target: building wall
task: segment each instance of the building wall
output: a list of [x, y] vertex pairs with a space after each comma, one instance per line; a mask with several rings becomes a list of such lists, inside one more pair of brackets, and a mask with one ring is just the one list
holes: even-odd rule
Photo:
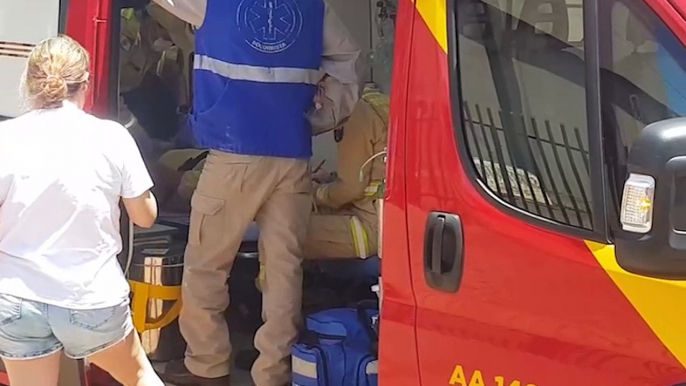
[[33, 46], [42, 40], [58, 34], [60, 4], [59, 0], [5, 0], [0, 2], [0, 58], [0, 101], [0, 116], [7, 117], [14, 117], [20, 114], [22, 110], [19, 95], [19, 82], [28, 53]]

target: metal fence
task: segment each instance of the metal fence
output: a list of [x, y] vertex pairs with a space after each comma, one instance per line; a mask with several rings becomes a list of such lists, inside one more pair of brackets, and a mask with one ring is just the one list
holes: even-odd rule
[[509, 204], [551, 220], [591, 230], [590, 169], [587, 135], [576, 127], [570, 129], [562, 123], [554, 123], [549, 120], [537, 121], [535, 117], [528, 117], [520, 113], [508, 113], [500, 111], [496, 114], [489, 108], [483, 108], [476, 104], [472, 106], [465, 102], [463, 119], [467, 130], [468, 145], [476, 170], [488, 188]]

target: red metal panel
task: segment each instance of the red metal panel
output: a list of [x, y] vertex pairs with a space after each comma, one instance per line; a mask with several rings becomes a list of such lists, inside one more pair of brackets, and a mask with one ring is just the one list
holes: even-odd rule
[[669, 0], [669, 2], [680, 14], [682, 18], [686, 19], [686, 2], [682, 0]]
[[81, 43], [91, 55], [91, 77], [89, 97], [86, 108], [98, 115], [108, 115], [109, 103], [110, 71], [109, 67], [110, 61], [110, 21], [112, 16], [111, 0], [70, 0], [68, 9], [67, 26], [67, 34]]
[[683, 22], [686, 17], [686, 1], [682, 0], [643, 0], [648, 4], [678, 37], [683, 44], [686, 45], [686, 33], [682, 26]]
[[405, 196], [405, 159], [406, 111], [405, 107], [408, 91], [408, 80], [412, 39], [412, 26], [415, 17], [414, 4], [411, 0], [400, 0], [396, 23], [397, 28], [395, 40], [389, 135], [386, 197], [383, 216], [384, 225], [382, 238], [383, 248], [382, 264], [383, 286], [383, 308], [381, 312], [382, 322], [380, 345], [380, 383], [384, 385], [420, 385], [415, 332], [415, 305], [409, 261], [407, 231]]
[[[582, 240], [544, 230], [507, 215], [484, 199], [465, 173], [463, 164], [457, 152], [453, 126], [453, 113], [451, 109], [447, 55], [437, 42], [425, 20], [417, 18], [414, 27], [406, 128], [406, 197], [413, 285], [417, 304], [417, 338], [422, 385], [446, 385], [460, 365], [463, 376], [458, 372], [452, 384], [493, 386], [510, 385], [563, 386], [592, 385], [615, 386], [667, 386], [686, 380], [685, 370], [660, 341], [641, 316], [603, 270]], [[465, 269], [461, 290], [456, 294], [440, 293], [428, 287], [423, 276], [424, 229], [428, 214], [433, 209], [459, 214], [463, 222], [465, 242]]]

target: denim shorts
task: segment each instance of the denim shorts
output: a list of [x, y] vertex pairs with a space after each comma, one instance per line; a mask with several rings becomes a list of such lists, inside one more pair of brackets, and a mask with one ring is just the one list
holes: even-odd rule
[[108, 348], [122, 341], [132, 332], [133, 328], [128, 300], [117, 306], [93, 310], [72, 310], [3, 294], [0, 294], [0, 357], [12, 360], [24, 360], [40, 358], [63, 350], [68, 357], [75, 359], [81, 359]]

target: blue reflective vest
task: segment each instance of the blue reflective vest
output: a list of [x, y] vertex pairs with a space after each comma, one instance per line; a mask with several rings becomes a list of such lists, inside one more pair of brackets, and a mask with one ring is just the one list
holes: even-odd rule
[[317, 90], [317, 84], [323, 75], [321, 68], [323, 45], [324, 4], [321, 0], [208, 0], [205, 20], [196, 34], [196, 53], [194, 61], [194, 101], [191, 123], [198, 147], [239, 154], [291, 158], [309, 158], [312, 153], [311, 126], [307, 117]]

